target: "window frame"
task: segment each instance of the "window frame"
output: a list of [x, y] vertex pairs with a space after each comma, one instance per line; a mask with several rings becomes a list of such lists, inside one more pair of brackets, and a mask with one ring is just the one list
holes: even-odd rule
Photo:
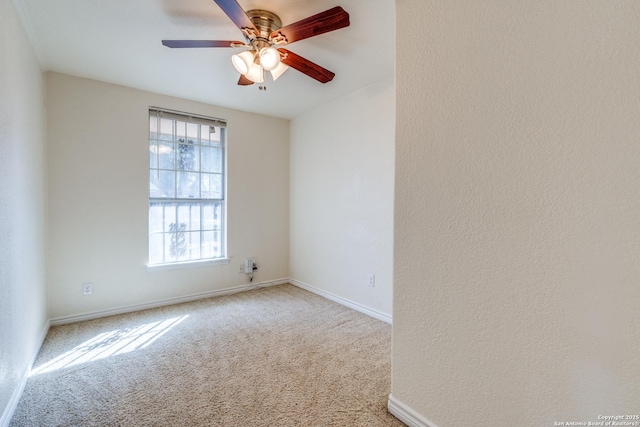
[[[148, 110], [148, 144], [149, 150], [148, 173], [148, 210], [147, 235], [148, 239], [147, 268], [154, 270], [187, 267], [195, 265], [230, 263], [227, 254], [227, 148], [226, 120], [150, 106]], [[191, 237], [195, 231], [199, 237], [197, 256], [179, 257], [167, 259], [167, 236], [177, 241], [188, 233]], [[161, 172], [173, 174], [173, 197], [152, 196], [152, 192], [159, 187], [152, 185], [152, 174], [157, 173], [159, 178]], [[198, 197], [184, 197], [185, 193], [179, 194], [179, 174], [194, 174], [198, 177], [197, 192]], [[203, 170], [202, 155], [203, 147], [220, 149], [219, 171]], [[192, 166], [185, 170], [181, 154], [188, 143], [197, 148], [197, 168]], [[189, 230], [183, 229], [180, 215], [181, 205], [188, 207], [190, 212], [194, 206], [198, 206], [197, 228], [193, 228], [191, 212], [189, 216]], [[162, 142], [174, 147], [171, 168], [162, 167], [159, 153]], [[202, 137], [202, 129], [207, 126], [219, 128], [220, 142], [209, 141], [207, 144]], [[220, 192], [213, 198], [210, 187], [207, 195], [203, 196], [203, 178], [207, 175], [215, 180], [219, 179], [219, 185], [212, 186]], [[152, 260], [152, 239], [162, 234], [161, 261]], [[161, 119], [172, 120], [171, 139], [163, 139], [160, 135]], [[162, 207], [161, 230], [152, 228], [152, 208]], [[209, 250], [214, 252], [203, 258], [205, 231], [219, 237], [213, 239]], [[179, 226], [178, 230], [166, 230], [166, 208], [174, 209], [175, 221], [170, 226]], [[188, 134], [188, 124], [198, 124], [196, 142], [185, 142], [191, 140]], [[185, 123], [185, 135], [181, 141], [176, 123]], [[153, 118], [158, 119], [156, 137], [152, 138], [151, 122]], [[210, 219], [205, 218], [204, 209], [209, 206], [212, 210]], [[154, 142], [157, 149], [155, 153], [152, 149]], [[211, 229], [205, 227], [209, 222]], [[193, 242], [187, 246], [192, 248]]]

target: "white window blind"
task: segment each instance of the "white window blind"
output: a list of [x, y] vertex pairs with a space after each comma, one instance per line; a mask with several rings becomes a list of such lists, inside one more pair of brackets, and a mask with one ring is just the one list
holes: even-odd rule
[[226, 257], [225, 238], [225, 187], [226, 173], [225, 168], [226, 122], [222, 120], [150, 107], [149, 115], [149, 265], [156, 265], [222, 258]]

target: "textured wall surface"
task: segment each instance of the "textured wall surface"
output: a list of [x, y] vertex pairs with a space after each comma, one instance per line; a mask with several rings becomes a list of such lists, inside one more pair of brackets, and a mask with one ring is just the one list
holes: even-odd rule
[[[291, 183], [290, 260], [291, 277], [306, 284], [390, 316], [392, 299], [394, 122], [395, 93], [394, 78], [390, 77], [386, 80], [297, 117], [291, 124], [290, 178]], [[368, 287], [368, 274], [376, 274], [376, 287]]]
[[47, 321], [46, 304], [45, 269], [46, 214], [44, 90], [43, 77], [34, 54], [11, 1], [0, 0], [0, 418], [28, 367], [31, 358], [40, 346], [40, 338]]
[[[289, 121], [241, 112], [55, 73], [47, 73], [47, 85], [49, 188], [49, 268], [48, 275], [50, 317], [55, 318], [124, 307], [248, 284], [248, 277], [238, 272], [244, 258], [253, 258], [259, 266], [254, 281], [258, 282], [286, 278], [288, 274], [288, 179]], [[148, 106], [153, 106], [228, 119], [228, 177], [227, 186], [228, 254], [232, 259], [231, 264], [201, 266], [149, 272], [146, 268], [148, 253]], [[81, 284], [85, 282], [93, 282], [93, 295], [83, 297]]]
[[[597, 421], [598, 415], [640, 414], [640, 100], [640, 2], [565, 1], [502, 2], [398, 0], [397, 5], [397, 106], [393, 358], [392, 395], [439, 426], [553, 426], [555, 421]], [[422, 42], [416, 50], [416, 34]]]

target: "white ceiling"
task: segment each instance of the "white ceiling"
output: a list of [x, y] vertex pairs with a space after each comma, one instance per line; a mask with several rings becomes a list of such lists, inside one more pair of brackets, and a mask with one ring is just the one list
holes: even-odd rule
[[339, 5], [350, 14], [351, 26], [287, 45], [288, 49], [336, 73], [333, 82], [322, 84], [293, 69], [289, 69], [276, 83], [267, 78], [267, 91], [260, 91], [257, 86], [241, 87], [236, 84], [239, 76], [231, 64], [230, 56], [238, 50], [222, 48], [196, 49], [170, 49], [161, 44], [161, 39], [200, 39], [243, 40], [241, 32], [212, 0], [14, 0], [43, 69], [117, 84], [163, 94], [284, 118], [292, 118], [301, 113], [393, 75], [395, 42], [395, 0], [237, 0], [244, 10], [266, 9], [277, 14], [286, 25]]

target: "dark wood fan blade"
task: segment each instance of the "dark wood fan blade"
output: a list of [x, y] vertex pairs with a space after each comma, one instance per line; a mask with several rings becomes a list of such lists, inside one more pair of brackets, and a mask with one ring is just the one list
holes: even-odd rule
[[271, 35], [271, 39], [278, 39], [284, 37], [286, 43], [290, 43], [346, 27], [350, 25], [349, 15], [342, 7], [338, 6], [294, 23], [281, 28], [275, 31]]
[[287, 65], [313, 78], [322, 83], [326, 83], [330, 81], [334, 78], [335, 74], [332, 72], [288, 50], [281, 48], [279, 49], [283, 57], [282, 62]]
[[255, 26], [248, 16], [236, 0], [214, 0], [218, 5], [240, 30], [247, 28], [251, 29], [255, 33], [257, 34], [257, 30]]
[[238, 85], [245, 86], [252, 85], [255, 83], [243, 75], [241, 73], [238, 83]]
[[240, 41], [209, 40], [162, 40], [162, 44], [168, 47], [173, 48], [197, 48], [230, 47], [234, 44], [244, 45], [244, 42]]

